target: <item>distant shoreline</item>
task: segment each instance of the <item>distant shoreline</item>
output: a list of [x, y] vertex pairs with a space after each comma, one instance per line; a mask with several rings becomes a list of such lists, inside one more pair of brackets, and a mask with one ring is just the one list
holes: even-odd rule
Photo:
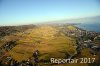
[[[85, 24], [75, 24], [74, 26], [82, 30], [87, 30], [85, 31], [93, 32], [100, 33], [100, 30], [98, 25], [96, 24], [98, 26], [95, 26], [95, 22], [93, 27], [92, 25], [94, 24], [86, 24], [86, 27]], [[88, 25], [89, 25], [89, 26], [88, 27]]]

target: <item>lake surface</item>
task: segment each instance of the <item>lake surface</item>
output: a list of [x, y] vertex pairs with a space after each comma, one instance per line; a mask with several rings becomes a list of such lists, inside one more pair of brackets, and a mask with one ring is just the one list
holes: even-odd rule
[[90, 31], [100, 32], [100, 23], [83, 23], [76, 25], [76, 26], [85, 30]]

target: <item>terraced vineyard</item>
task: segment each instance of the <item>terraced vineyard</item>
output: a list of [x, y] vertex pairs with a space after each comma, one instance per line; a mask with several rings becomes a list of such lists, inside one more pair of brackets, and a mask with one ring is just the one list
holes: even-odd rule
[[[44, 64], [46, 63], [42, 61], [45, 61], [50, 62], [50, 58], [58, 58], [63, 59], [67, 57], [67, 55], [71, 56], [75, 54], [77, 52], [76, 47], [77, 49], [76, 39], [68, 36], [63, 32], [61, 30], [63, 29], [57, 26], [45, 25], [39, 25], [33, 28], [28, 29], [22, 32], [17, 32], [7, 36], [4, 36], [0, 42], [1, 44], [0, 45], [1, 47], [4, 43], [14, 40], [16, 41], [17, 45], [12, 48], [12, 49], [7, 52], [6, 51], [6, 56], [11, 56], [11, 57], [19, 62], [24, 61], [22, 60], [27, 60], [29, 58], [34, 59], [33, 55], [33, 51], [34, 53], [37, 49], [38, 50], [40, 54], [39, 55], [39, 60], [41, 65], [43, 66], [47, 65], [45, 66], [49, 66], [52, 63], [48, 64]], [[75, 27], [70, 25], [71, 26], [63, 26], [64, 28], [64, 30], [70, 30], [68, 31], [72, 30], [73, 31], [77, 29]], [[89, 55], [92, 57], [91, 54], [88, 54], [89, 53], [88, 50], [83, 50], [81, 56], [87, 56], [86, 57]], [[76, 64], [73, 66], [77, 65], [76, 66], [82, 65], [80, 66], [88, 66], [88, 64], [78, 64], [80, 63]], [[65, 66], [70, 65], [74, 65], [72, 64], [63, 64]], [[77, 55], [76, 58], [79, 58]], [[85, 55], [85, 51], [87, 54]], [[2, 60], [6, 60], [4, 59], [2, 58]], [[34, 65], [34, 61], [32, 61], [33, 63]], [[96, 56], [97, 58], [99, 57], [97, 56]], [[61, 65], [62, 66], [62, 63]]]

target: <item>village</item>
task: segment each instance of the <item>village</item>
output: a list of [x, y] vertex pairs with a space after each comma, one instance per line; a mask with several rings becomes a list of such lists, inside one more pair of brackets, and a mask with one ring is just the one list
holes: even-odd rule
[[[96, 54], [100, 54], [100, 45], [98, 44], [96, 44], [95, 40], [99, 40], [100, 42], [100, 33], [97, 33], [93, 31], [90, 31], [84, 30], [73, 25], [76, 29], [72, 30], [68, 30], [67, 28], [67, 31], [63, 30], [64, 33], [69, 36], [72, 37], [76, 38], [77, 49], [76, 47], [77, 53], [76, 51], [75, 55], [80, 53], [82, 49], [87, 48], [89, 48], [90, 53], [94, 56], [96, 56]], [[73, 54], [72, 58], [74, 56]], [[65, 29], [64, 27], [63, 29]]]

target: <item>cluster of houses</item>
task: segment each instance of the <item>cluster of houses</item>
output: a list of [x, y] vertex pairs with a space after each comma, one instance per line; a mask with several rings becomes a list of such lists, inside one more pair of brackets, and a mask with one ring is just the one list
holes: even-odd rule
[[0, 58], [2, 58], [2, 57], [5, 53], [9, 51], [18, 44], [16, 44], [16, 41], [15, 41], [10, 41], [6, 43], [0, 47]]
[[86, 41], [85, 40], [83, 46], [90, 49], [90, 53], [93, 53], [91, 54], [95, 53], [94, 54], [99, 53], [100, 53], [100, 46], [96, 45], [93, 41], [89, 40]]
[[[25, 60], [23, 60], [19, 62], [19, 61], [16, 60], [10, 56], [6, 56], [4, 57], [4, 60], [0, 60], [0, 66], [38, 66], [39, 64], [38, 63], [39, 63], [38, 55], [39, 56], [39, 51], [37, 50], [35, 52], [33, 52], [33, 55]], [[32, 57], [34, 57], [32, 58]], [[33, 58], [35, 58], [33, 59]]]
[[[77, 27], [76, 26], [76, 30], [70, 30], [63, 27], [62, 29], [63, 33], [66, 33], [64, 34], [70, 37], [77, 38], [76, 45], [77, 43], [77, 50], [76, 48], [77, 52], [82, 52], [80, 51], [84, 48], [88, 48], [91, 50], [89, 50], [91, 54], [95, 55], [97, 55], [95, 54], [100, 52], [100, 45], [95, 44], [95, 40], [98, 38], [100, 38], [100, 33], [97, 33], [92, 31], [88, 31], [81, 29]], [[99, 40], [100, 42], [100, 39], [98, 39]]]
[[10, 56], [5, 56], [4, 60], [2, 61], [0, 61], [0, 66], [33, 66], [32, 62], [30, 58], [26, 60], [21, 60], [23, 61], [19, 62]]

